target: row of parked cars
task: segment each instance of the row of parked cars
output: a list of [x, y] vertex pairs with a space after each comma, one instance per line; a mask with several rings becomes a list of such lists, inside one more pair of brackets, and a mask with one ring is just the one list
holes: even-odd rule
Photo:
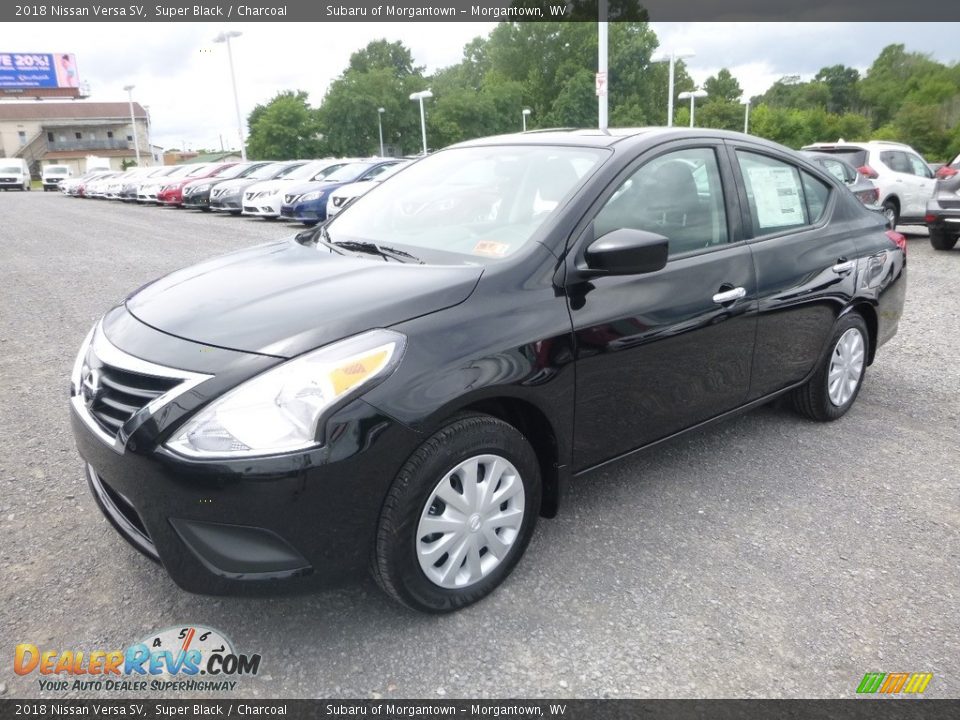
[[122, 171], [96, 171], [77, 178], [60, 182], [60, 191], [69, 196], [125, 201], [258, 217], [270, 220], [281, 219], [297, 221], [309, 226], [314, 225], [337, 213], [351, 201], [409, 163], [409, 159], [373, 157], [284, 161], [220, 162], [137, 168]]
[[[409, 159], [371, 157], [288, 161], [222, 162], [131, 169], [124, 172], [100, 171], [60, 183], [63, 193], [80, 197], [104, 198], [300, 222], [312, 226], [339, 212], [345, 205], [409, 163]], [[927, 224], [933, 248], [940, 250], [952, 249], [960, 236], [960, 155], [942, 166], [931, 166], [909, 145], [886, 141], [848, 142], [841, 140], [833, 143], [817, 143], [803, 147], [802, 152], [848, 186], [861, 202], [885, 214], [891, 228], [901, 224]]]
[[[846, 183], [864, 202], [876, 204], [886, 217], [892, 228], [901, 223], [928, 226], [931, 245], [938, 250], [951, 250], [960, 236], [960, 154], [947, 164], [934, 167], [928, 164], [921, 155], [908, 145], [886, 141], [850, 142], [840, 140], [834, 143], [818, 143], [804, 147], [803, 151], [813, 156], [837, 177]], [[874, 192], [868, 191], [866, 182], [873, 186]]]

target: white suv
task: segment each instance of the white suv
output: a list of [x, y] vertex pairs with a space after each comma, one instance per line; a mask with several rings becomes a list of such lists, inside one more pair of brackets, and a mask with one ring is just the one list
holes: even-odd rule
[[898, 224], [923, 224], [927, 202], [932, 197], [936, 178], [920, 154], [908, 145], [886, 141], [846, 142], [841, 139], [835, 143], [818, 143], [806, 146], [802, 149], [839, 155], [876, 184], [879, 190], [879, 200], [885, 215], [894, 227]]

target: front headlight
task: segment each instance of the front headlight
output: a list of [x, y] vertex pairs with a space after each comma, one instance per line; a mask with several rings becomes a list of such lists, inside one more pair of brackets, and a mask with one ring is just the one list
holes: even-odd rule
[[192, 194], [205, 192], [209, 190], [212, 184], [203, 184], [201, 185], [192, 187]]
[[78, 394], [81, 386], [83, 369], [92, 340], [99, 324], [99, 321], [88, 333], [81, 345], [73, 366], [71, 374], [71, 396]]
[[323, 191], [312, 191], [300, 196], [299, 201], [302, 202], [307, 202], [317, 200], [323, 195]]
[[168, 448], [183, 455], [203, 458], [253, 456], [290, 452], [318, 445], [318, 424], [325, 413], [383, 380], [395, 370], [403, 355], [405, 336], [389, 330], [377, 329], [346, 339], [286, 362], [243, 383], [203, 409], [187, 422], [167, 443]]

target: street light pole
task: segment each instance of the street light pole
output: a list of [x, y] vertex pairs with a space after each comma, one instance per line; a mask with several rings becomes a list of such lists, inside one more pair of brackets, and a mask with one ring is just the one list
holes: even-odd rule
[[385, 111], [385, 108], [381, 107], [378, 110], [378, 127], [379, 131], [380, 153], [380, 157], [384, 157], [384, 145], [382, 123], [382, 116]]
[[749, 120], [750, 106], [750, 102], [749, 97], [745, 102], [744, 128], [744, 134], [748, 134], [749, 130]]
[[247, 161], [243, 124], [237, 90], [234, 66], [232, 57], [231, 38], [239, 37], [243, 34], [238, 31], [221, 32], [212, 42], [219, 43], [226, 43], [231, 76], [232, 85], [241, 149], [241, 156], [243, 161]]
[[674, 100], [675, 80], [675, 65], [677, 60], [681, 59], [694, 57], [695, 53], [691, 50], [683, 50], [679, 51], [670, 51], [669, 54], [665, 53], [658, 54], [651, 58], [651, 62], [667, 62], [669, 66], [668, 77], [668, 97], [667, 120], [667, 127], [673, 127]]
[[695, 99], [707, 97], [708, 93], [703, 90], [697, 90], [690, 92], [683, 92], [678, 95], [678, 99], [690, 99], [690, 120], [689, 124], [691, 128], [694, 127], [695, 107]]
[[608, 0], [599, 0], [598, 5], [598, 123], [599, 130], [606, 130], [608, 125]]
[[528, 108], [524, 108], [522, 111], [522, 124], [523, 132], [527, 132], [527, 117], [531, 114], [531, 110]]
[[132, 96], [132, 90], [136, 87], [133, 85], [128, 85], [123, 88], [128, 92], [128, 98], [132, 130], [135, 147], [136, 162], [138, 167], [140, 166], [140, 153], [137, 127], [135, 123], [135, 119]]
[[421, 122], [423, 149], [423, 154], [427, 155], [427, 144], [425, 120], [424, 100], [433, 97], [432, 91], [429, 89], [413, 93], [409, 97], [410, 100], [419, 100]]

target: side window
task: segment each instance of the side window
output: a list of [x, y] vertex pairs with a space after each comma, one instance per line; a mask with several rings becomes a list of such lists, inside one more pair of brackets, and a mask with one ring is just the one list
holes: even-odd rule
[[911, 167], [912, 174], [921, 177], [932, 178], [933, 174], [930, 170], [929, 166], [918, 156], [910, 154], [906, 154], [909, 163]]
[[835, 160], [824, 160], [821, 164], [823, 165], [824, 169], [842, 183], [850, 184], [850, 179], [843, 170], [843, 165]]
[[880, 161], [892, 171], [907, 174], [913, 174], [913, 172], [906, 154], [900, 151], [884, 151], [880, 153]]
[[653, 232], [669, 238], [669, 256], [727, 243], [728, 237], [724, 198], [715, 151], [711, 148], [689, 148], [665, 154], [647, 162], [622, 183], [595, 218], [595, 232], [598, 237], [616, 229], [628, 228]]
[[801, 170], [803, 192], [804, 190], [805, 205], [810, 224], [815, 224], [820, 220], [825, 210], [830, 191], [829, 187], [818, 179]]
[[782, 231], [808, 224], [808, 217], [804, 201], [799, 170], [790, 164], [764, 156], [744, 151], [736, 151], [744, 181], [755, 237]]

